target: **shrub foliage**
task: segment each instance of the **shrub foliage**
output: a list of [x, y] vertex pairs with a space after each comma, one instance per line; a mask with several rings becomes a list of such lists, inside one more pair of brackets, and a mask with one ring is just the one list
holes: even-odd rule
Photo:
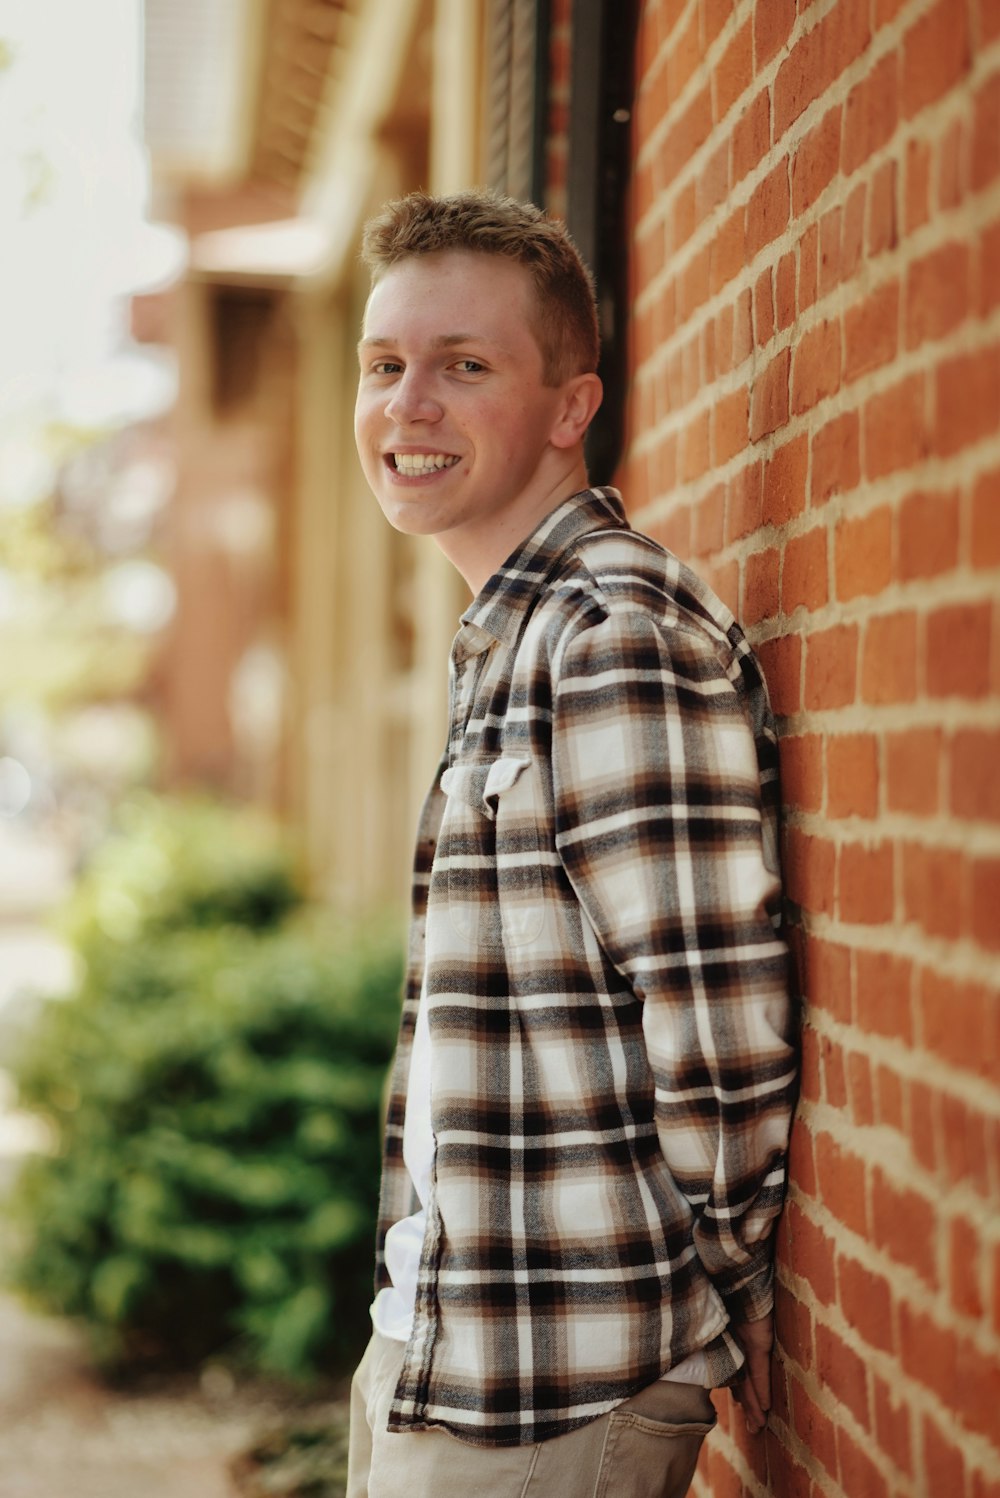
[[114, 1367], [147, 1360], [189, 1363], [224, 1350], [256, 1370], [301, 1377], [354, 1356], [366, 1319], [378, 1174], [380, 1099], [398, 1013], [400, 965], [396, 944], [375, 938], [323, 938], [303, 911], [288, 919], [299, 898], [290, 864], [275, 839], [216, 809], [168, 809], [149, 802], [83, 880], [72, 918], [85, 974], [74, 996], [47, 1005], [19, 1064], [21, 1102], [50, 1120], [55, 1148], [29, 1162], [15, 1188], [13, 1216], [21, 1231], [15, 1282], [48, 1309], [83, 1319], [101, 1360]]

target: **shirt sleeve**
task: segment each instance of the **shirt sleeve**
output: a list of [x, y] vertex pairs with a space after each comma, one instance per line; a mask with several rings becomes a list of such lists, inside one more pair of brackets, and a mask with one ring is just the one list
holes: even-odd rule
[[762, 802], [757, 746], [740, 697], [708, 635], [694, 626], [660, 624], [642, 613], [615, 614], [585, 630], [570, 644], [559, 667], [553, 698], [553, 773], [557, 853], [605, 952], [642, 1000], [644, 1036], [654, 1083], [657, 1130], [668, 1168], [694, 1213], [694, 1241], [704, 1266], [734, 1320], [758, 1320], [772, 1305], [773, 1230], [784, 1196], [787, 1143], [795, 1078], [786, 947], [776, 930], [781, 888]]

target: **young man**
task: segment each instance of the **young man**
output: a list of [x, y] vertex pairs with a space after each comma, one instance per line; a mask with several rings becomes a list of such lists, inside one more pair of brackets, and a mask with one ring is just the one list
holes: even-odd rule
[[408, 982], [387, 1128], [372, 1339], [353, 1384], [349, 1498], [480, 1494], [495, 1498], [669, 1498], [686, 1493], [702, 1439], [716, 1418], [707, 1388], [732, 1383], [751, 1431], [763, 1427], [769, 1403], [773, 1227], [781, 1205], [794, 1073], [776, 851], [777, 743], [760, 672], [731, 613], [680, 561], [628, 527], [616, 492], [588, 489], [582, 440], [601, 399], [593, 285], [564, 229], [532, 207], [484, 192], [437, 199], [414, 193], [367, 225], [364, 250], [373, 280], [361, 341], [356, 436], [365, 476], [391, 524], [433, 538], [475, 594], [453, 642], [448, 743], [418, 828]]

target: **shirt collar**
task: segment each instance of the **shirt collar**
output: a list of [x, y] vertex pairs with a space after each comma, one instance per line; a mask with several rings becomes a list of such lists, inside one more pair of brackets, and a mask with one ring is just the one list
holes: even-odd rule
[[560, 558], [581, 536], [603, 529], [628, 529], [628, 524], [620, 494], [614, 488], [602, 487], [584, 490], [570, 497], [553, 510], [488, 580], [461, 617], [461, 628], [455, 642], [456, 661], [480, 653], [497, 641], [513, 642], [517, 635], [519, 624], [542, 584]]

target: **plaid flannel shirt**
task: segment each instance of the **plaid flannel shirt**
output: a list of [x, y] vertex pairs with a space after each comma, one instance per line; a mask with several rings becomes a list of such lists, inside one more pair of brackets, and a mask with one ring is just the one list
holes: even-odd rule
[[416, 856], [408, 977], [387, 1124], [375, 1287], [388, 1284], [381, 1249], [387, 1229], [418, 1206], [401, 1156], [406, 1087], [417, 1003], [428, 1004], [435, 1167], [412, 1328], [388, 1429], [442, 1428], [475, 1444], [503, 1446], [546, 1440], [599, 1416], [701, 1348], [714, 1386], [730, 1381], [743, 1359], [726, 1323], [765, 1315], [772, 1303], [772, 1231], [781, 1206], [795, 1071], [785, 947], [779, 933], [777, 743], [761, 673], [732, 614], [677, 558], [628, 527], [615, 490], [578, 494], [557, 508], [490, 580], [464, 615], [451, 654], [451, 726], [447, 752], [422, 814]]

